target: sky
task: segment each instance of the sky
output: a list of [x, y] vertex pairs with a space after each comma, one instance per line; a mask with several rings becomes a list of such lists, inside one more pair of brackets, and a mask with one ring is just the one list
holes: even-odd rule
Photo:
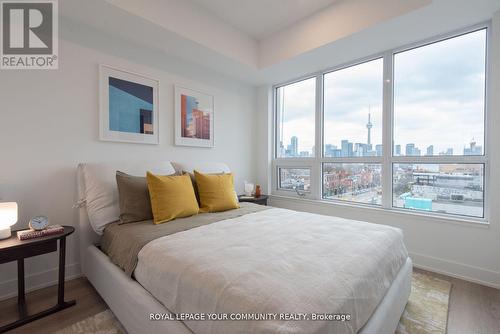
[[[453, 147], [454, 155], [460, 155], [473, 138], [478, 145], [484, 146], [484, 82], [486, 31], [482, 30], [451, 39], [396, 54], [394, 60], [394, 143], [401, 145], [403, 154], [407, 143], [414, 143], [424, 154], [428, 145], [434, 145], [434, 155]], [[340, 140], [345, 139], [355, 143], [359, 142], [366, 143], [367, 137], [366, 124], [370, 107], [372, 120], [372, 145], [381, 144], [382, 138], [382, 109], [383, 63], [380, 58], [363, 64], [328, 73], [324, 77], [324, 94], [325, 144], [332, 144], [340, 147]], [[284, 113], [282, 131], [283, 144], [287, 147], [293, 134], [299, 138], [299, 151], [311, 151], [314, 144], [315, 77], [278, 89], [283, 96]]]
[[315, 100], [316, 78], [312, 78], [279, 88], [282, 103], [284, 112], [280, 115], [282, 125], [280, 139], [281, 137], [285, 148], [289, 144], [292, 136], [297, 136], [299, 139], [298, 145], [299, 151], [308, 151], [312, 154], [312, 150], [315, 140], [314, 136], [315, 130]]
[[340, 148], [341, 140], [346, 139], [354, 143], [367, 143], [367, 130], [368, 114], [370, 110], [372, 127], [371, 132], [371, 143], [374, 149], [376, 144], [382, 144], [382, 111], [383, 79], [383, 59], [377, 59], [372, 61], [326, 74], [324, 78], [324, 106], [325, 114], [324, 118], [325, 126], [324, 132], [325, 142], [335, 145]]

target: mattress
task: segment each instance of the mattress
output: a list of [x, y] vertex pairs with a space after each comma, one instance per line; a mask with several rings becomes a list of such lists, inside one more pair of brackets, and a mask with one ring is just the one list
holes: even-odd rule
[[[138, 255], [138, 263], [134, 273], [138, 282], [168, 309], [179, 316], [185, 316], [183, 322], [195, 333], [357, 333], [368, 320], [384, 296], [408, 256], [401, 231], [392, 227], [283, 209], [275, 208], [221, 221], [156, 239], [143, 247]], [[192, 316], [203, 317], [205, 321], [190, 320]], [[247, 319], [261, 319], [264, 321], [251, 321]]]

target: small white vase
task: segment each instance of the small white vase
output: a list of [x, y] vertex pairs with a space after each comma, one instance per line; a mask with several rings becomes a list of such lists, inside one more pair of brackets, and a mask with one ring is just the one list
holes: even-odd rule
[[244, 186], [244, 191], [246, 196], [252, 196], [254, 189], [254, 184], [249, 182], [245, 181]]

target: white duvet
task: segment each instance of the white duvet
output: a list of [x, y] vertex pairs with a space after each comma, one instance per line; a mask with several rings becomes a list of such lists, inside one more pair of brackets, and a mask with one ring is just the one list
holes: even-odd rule
[[[276, 320], [256, 321], [183, 321], [195, 334], [272, 333], [356, 333], [366, 322], [381, 300], [408, 256], [401, 231], [392, 227], [282, 209], [273, 208], [163, 237], [150, 242], [140, 251], [135, 276], [138, 282], [171, 311], [179, 315], [191, 313], [228, 315], [235, 318], [239, 314], [264, 314], [271, 318], [276, 314]], [[312, 314], [348, 314], [352, 319], [348, 321], [301, 321], [279, 318], [290, 315], [311, 319]]]

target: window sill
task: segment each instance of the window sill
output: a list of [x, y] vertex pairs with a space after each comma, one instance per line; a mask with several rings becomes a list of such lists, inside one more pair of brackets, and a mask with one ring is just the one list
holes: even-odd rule
[[300, 198], [292, 196], [286, 196], [279, 194], [270, 194], [271, 206], [274, 198], [278, 201], [284, 201], [300, 203], [306, 203], [310, 205], [321, 207], [333, 207], [357, 210], [367, 210], [373, 213], [373, 211], [384, 214], [395, 215], [403, 217], [413, 217], [419, 219], [427, 219], [425, 220], [439, 223], [448, 223], [461, 225], [470, 227], [489, 228], [490, 224], [486, 219], [469, 217], [458, 217], [432, 213], [418, 212], [401, 209], [377, 207], [363, 204], [351, 203], [345, 203], [337, 201], [318, 200], [316, 199]]

